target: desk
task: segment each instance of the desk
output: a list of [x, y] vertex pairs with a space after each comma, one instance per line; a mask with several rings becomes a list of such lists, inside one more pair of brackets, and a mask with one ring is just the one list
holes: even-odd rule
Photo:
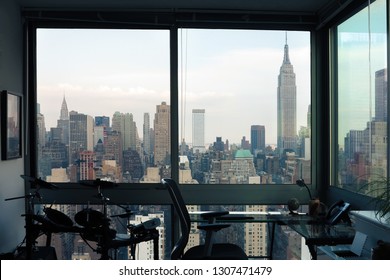
[[352, 244], [355, 233], [355, 229], [351, 226], [346, 224], [337, 224], [332, 226], [313, 220], [306, 220], [293, 218], [291, 219], [283, 219], [282, 223], [288, 226], [303, 237], [305, 238], [305, 243], [308, 247], [313, 260], [317, 259], [316, 245], [317, 246], [347, 244]]
[[[217, 218], [215, 222], [228, 223], [267, 223], [269, 227], [270, 237], [270, 246], [268, 254], [265, 258], [272, 259], [275, 235], [275, 225], [286, 225], [306, 239], [305, 242], [308, 247], [313, 260], [317, 258], [316, 246], [344, 244], [351, 244], [354, 238], [355, 230], [351, 226], [343, 224], [334, 225], [334, 226], [327, 225], [322, 222], [315, 220], [311, 217], [305, 214], [293, 215], [287, 213], [275, 212], [235, 212], [231, 211], [228, 215]], [[206, 223], [207, 221], [201, 217], [202, 212], [190, 212], [191, 222]]]

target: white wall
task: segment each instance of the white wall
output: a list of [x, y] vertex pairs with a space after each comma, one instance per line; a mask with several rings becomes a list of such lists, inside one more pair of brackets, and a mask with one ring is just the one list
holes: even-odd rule
[[[24, 163], [22, 158], [5, 161], [0, 161], [0, 253], [6, 253], [14, 250], [18, 244], [22, 241], [25, 235], [24, 222], [24, 218], [20, 216], [25, 212], [24, 207], [24, 199], [5, 201], [5, 199], [24, 195], [24, 182], [20, 175], [24, 173]], [[17, 0], [0, 0], [0, 90], [7, 90], [20, 93], [23, 93], [23, 56], [22, 25], [19, 5]]]

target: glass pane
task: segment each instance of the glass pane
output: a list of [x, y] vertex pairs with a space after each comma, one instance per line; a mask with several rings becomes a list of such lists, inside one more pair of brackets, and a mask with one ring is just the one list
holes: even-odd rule
[[38, 121], [37, 125], [38, 176], [53, 182], [76, 182], [80, 180], [93, 180], [99, 178], [120, 183], [127, 182], [154, 181], [153, 171], [164, 172], [164, 176], [170, 173], [170, 92], [169, 30], [126, 30], [72, 29], [37, 29], [37, 79]]
[[381, 0], [375, 2], [341, 24], [337, 28], [337, 44], [338, 121], [338, 145], [339, 149], [338, 186], [355, 191], [369, 193], [366, 183], [381, 177], [387, 177], [387, 118], [387, 102], [388, 98], [387, 79], [387, 42], [386, 19], [386, 1]]
[[303, 178], [307, 183], [311, 182], [311, 150], [310, 97], [311, 88], [310, 75], [310, 32], [242, 30], [222, 30], [180, 29], [179, 34], [179, 80], [180, 168], [179, 173], [180, 183], [194, 184], [292, 184], [299, 178]]

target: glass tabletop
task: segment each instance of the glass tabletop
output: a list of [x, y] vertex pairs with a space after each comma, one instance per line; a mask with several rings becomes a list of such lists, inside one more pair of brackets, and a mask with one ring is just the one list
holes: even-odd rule
[[[216, 222], [248, 223], [271, 222], [278, 222], [282, 223], [285, 221], [304, 221], [309, 222], [313, 220], [313, 219], [305, 213], [301, 213], [292, 215], [288, 212], [257, 212], [235, 211], [230, 211], [229, 214], [216, 218]], [[199, 222], [203, 223], [209, 221], [205, 218], [201, 215], [208, 212], [207, 211], [203, 212], [202, 210], [198, 212], [190, 212], [190, 218], [192, 222]]]
[[[304, 213], [292, 214], [288, 212], [229, 212], [229, 214], [216, 218], [216, 222], [227, 223], [257, 223], [262, 222], [267, 223], [271, 223], [288, 226], [289, 227], [305, 238], [307, 245], [326, 245], [347, 244], [351, 244], [355, 235], [355, 231], [353, 227], [347, 224], [342, 223], [334, 225], [328, 225], [324, 219], [313, 218]], [[203, 212], [191, 212], [190, 217], [192, 222], [207, 223], [208, 220], [202, 217]]]
[[338, 224], [334, 225], [330, 225], [323, 222], [311, 222], [292, 220], [285, 220], [284, 224], [288, 226], [293, 230], [305, 238], [306, 244], [311, 244], [320, 246], [323, 245], [351, 244], [355, 235], [355, 229], [351, 225], [343, 223]]

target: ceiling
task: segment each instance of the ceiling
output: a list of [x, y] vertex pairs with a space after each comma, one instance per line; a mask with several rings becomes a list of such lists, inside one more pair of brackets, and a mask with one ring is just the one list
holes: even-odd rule
[[[75, 19], [81, 13], [90, 21], [96, 20], [97, 16], [101, 22], [102, 13], [106, 13], [103, 20], [113, 22], [120, 20], [125, 24], [133, 21], [139, 24], [140, 20], [136, 16], [141, 16], [144, 11], [168, 15], [175, 14], [175, 20], [179, 20], [184, 24], [188, 22], [193, 22], [195, 18], [200, 22], [228, 22], [234, 20], [243, 25], [252, 23], [288, 25], [296, 29], [306, 26], [321, 28], [335, 18], [343, 9], [362, 4], [365, 0], [81, 0], [8, 0], [18, 2], [23, 10], [28, 12], [30, 16], [32, 12], [36, 18], [56, 18], [60, 12], [62, 19]], [[168, 19], [165, 21], [159, 16], [158, 23], [172, 24], [172, 20]], [[119, 12], [129, 18], [118, 20]], [[93, 18], [89, 17], [92, 13], [88, 12], [97, 12]], [[115, 17], [108, 20], [108, 13]], [[226, 19], [227, 14], [231, 17]]]
[[342, 4], [353, 0], [82, 0], [17, 0], [23, 8], [52, 9], [63, 9], [74, 10], [81, 9], [85, 10], [118, 9], [191, 9], [214, 10], [235, 10], [258, 11], [273, 13], [286, 13], [313, 14], [317, 14], [329, 9], [329, 7], [341, 6]]

